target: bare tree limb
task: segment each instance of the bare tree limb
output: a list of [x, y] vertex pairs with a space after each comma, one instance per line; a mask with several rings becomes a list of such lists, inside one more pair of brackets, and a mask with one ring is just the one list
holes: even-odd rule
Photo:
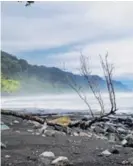
[[[68, 80], [68, 83], [70, 86], [78, 95], [84, 102], [87, 105], [92, 116], [92, 120], [88, 123], [86, 124], [85, 128], [90, 127], [93, 123], [97, 122], [102, 121], [103, 118], [107, 117], [112, 114], [115, 114], [116, 110], [117, 112], [116, 102], [115, 91], [114, 89], [112, 77], [113, 73], [113, 65], [109, 64], [108, 61], [108, 53], [106, 54], [105, 59], [104, 61], [100, 55], [100, 60], [104, 75], [107, 88], [109, 96], [110, 106], [111, 106], [108, 112], [105, 110], [103, 98], [101, 94], [100, 89], [99, 91], [97, 87], [96, 89], [96, 80], [93, 79], [93, 76], [91, 76], [90, 66], [88, 62], [88, 58], [86, 58], [81, 52], [80, 63], [81, 75], [87, 80], [88, 86], [99, 105], [101, 112], [100, 110], [100, 115], [97, 117], [95, 117], [90, 104], [88, 100], [87, 102], [87, 98], [84, 93], [81, 93], [81, 88], [76, 88], [78, 87], [76, 82], [72, 79]], [[79, 124], [81, 123], [82, 125], [82, 122], [78, 122]], [[72, 126], [71, 123], [70, 126]]]

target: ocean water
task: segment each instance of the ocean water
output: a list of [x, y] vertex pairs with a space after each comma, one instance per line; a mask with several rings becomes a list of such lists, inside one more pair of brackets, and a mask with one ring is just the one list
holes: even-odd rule
[[[48, 113], [61, 113], [70, 112], [68, 113], [75, 112], [82, 112], [80, 111], [86, 112], [88, 109], [85, 103], [81, 100], [77, 94], [43, 94], [45, 95], [40, 94], [42, 95], [28, 96], [6, 97], [2, 97], [1, 102], [1, 106], [3, 109], [22, 110], [36, 112], [40, 111]], [[116, 93], [116, 99], [118, 111], [120, 113], [133, 113], [133, 93]], [[94, 111], [100, 111], [98, 103], [95, 99], [92, 94], [86, 94], [87, 98], [88, 101]], [[102, 95], [106, 111], [107, 110], [108, 111], [110, 107], [110, 105], [107, 92], [102, 94]]]

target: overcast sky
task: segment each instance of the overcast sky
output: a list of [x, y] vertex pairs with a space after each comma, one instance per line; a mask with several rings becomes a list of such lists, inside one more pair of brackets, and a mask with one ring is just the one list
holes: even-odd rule
[[23, 3], [13, 2], [2, 2], [2, 50], [6, 51], [26, 60], [30, 63], [34, 64], [38, 64], [63, 68], [63, 64], [65, 63], [65, 67], [70, 71], [77, 73], [79, 72], [79, 61], [80, 51], [82, 50], [83, 54], [90, 57], [90, 60], [93, 73], [97, 74], [101, 74], [99, 63], [99, 54], [104, 56], [108, 50], [110, 60], [115, 66], [115, 77], [123, 77], [131, 79], [133, 78], [133, 1], [127, 2], [108, 2], [103, 1], [99, 2], [36, 2], [29, 7], [25, 7]]

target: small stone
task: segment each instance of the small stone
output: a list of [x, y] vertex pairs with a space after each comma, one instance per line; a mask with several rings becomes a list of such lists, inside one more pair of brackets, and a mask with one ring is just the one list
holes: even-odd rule
[[118, 149], [114, 149], [110, 152], [113, 154], [119, 154], [119, 150]]
[[106, 129], [107, 127], [106, 132], [112, 133], [115, 133], [116, 132], [116, 128], [110, 124], [111, 125], [107, 125]]
[[100, 133], [104, 134], [104, 129], [99, 126], [95, 126], [93, 130], [94, 130], [95, 133], [99, 134]]
[[28, 129], [27, 131], [32, 133], [33, 131], [34, 130]]
[[40, 135], [40, 133], [38, 132], [36, 132], [36, 135]]
[[76, 131], [75, 133], [74, 131], [73, 136], [79, 136], [79, 135]]
[[128, 157], [128, 161], [132, 166], [133, 164], [133, 157], [129, 158]]
[[112, 155], [110, 154], [112, 153], [107, 150], [106, 150], [102, 152], [101, 155], [108, 156]]
[[40, 155], [40, 156], [53, 158], [54, 160], [55, 156], [54, 153], [50, 151], [46, 151], [41, 154]]
[[84, 132], [80, 132], [79, 136], [83, 136], [88, 137], [90, 136], [88, 134]]
[[128, 145], [127, 144], [127, 140], [125, 138], [122, 142], [121, 140], [121, 144], [124, 146]]
[[127, 134], [129, 132], [124, 129], [120, 127], [116, 129], [118, 130], [117, 131], [121, 134]]
[[67, 157], [61, 156], [59, 156], [59, 157], [54, 160], [53, 160], [51, 164], [57, 166], [70, 166], [70, 163]]
[[125, 160], [123, 162], [122, 160], [122, 165], [126, 165], [130, 163], [129, 162]]
[[43, 166], [47, 166], [51, 164], [49, 163], [51, 163], [54, 158], [55, 160], [55, 156], [53, 152], [47, 151], [45, 152], [43, 152], [43, 153], [39, 155], [39, 159], [38, 160], [40, 164], [38, 165]]
[[15, 120], [14, 119], [13, 123], [18, 124], [19, 124], [19, 121]]
[[42, 134], [42, 137], [46, 137], [46, 135], [44, 134]]
[[109, 142], [114, 142], [118, 140], [117, 135], [116, 137], [115, 133], [109, 133], [108, 136]]
[[12, 156], [8, 155], [5, 155], [5, 158], [10, 158]]
[[16, 133], [20, 133], [20, 131], [18, 130], [16, 130]]
[[129, 147], [133, 147], [133, 135], [131, 134], [128, 135], [124, 138], [127, 140], [127, 144]]
[[4, 143], [0, 142], [1, 146], [2, 149], [6, 148], [6, 145]]

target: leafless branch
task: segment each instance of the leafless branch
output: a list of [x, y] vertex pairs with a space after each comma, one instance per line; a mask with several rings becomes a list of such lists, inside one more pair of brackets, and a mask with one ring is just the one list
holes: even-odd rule
[[89, 127], [94, 123], [102, 120], [103, 118], [115, 113], [117, 111], [116, 102], [115, 92], [113, 84], [112, 75], [113, 77], [113, 69], [114, 69], [113, 65], [109, 64], [108, 59], [108, 52], [106, 55], [104, 61], [100, 55], [100, 60], [104, 75], [107, 88], [109, 97], [109, 99], [111, 107], [109, 111], [108, 112], [105, 110], [103, 98], [100, 91], [100, 88], [98, 88], [97, 82], [91, 74], [89, 62], [87, 57], [85, 57], [81, 52], [80, 61], [80, 65], [81, 74], [85, 79], [87, 82], [87, 84], [92, 93], [99, 105], [101, 112], [100, 110], [100, 115], [97, 117], [95, 117], [90, 104], [88, 100], [87, 102], [87, 98], [86, 96], [81, 90], [82, 88], [77, 85], [76, 81], [72, 78], [67, 78], [69, 86], [73, 89], [84, 102], [88, 107], [92, 117], [92, 121], [89, 123], [87, 127]]

